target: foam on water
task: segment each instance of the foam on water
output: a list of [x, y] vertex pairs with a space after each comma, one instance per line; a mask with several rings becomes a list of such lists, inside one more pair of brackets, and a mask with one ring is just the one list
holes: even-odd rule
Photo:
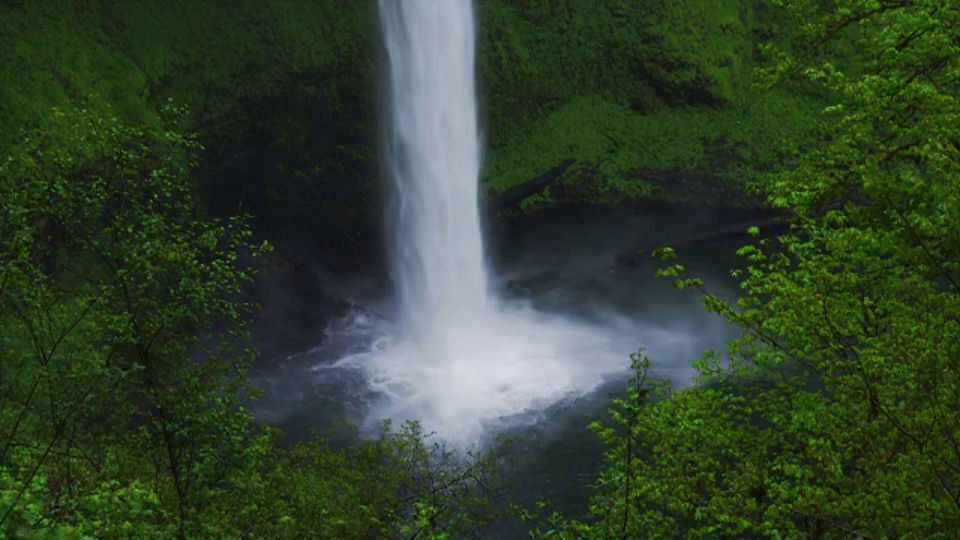
[[[418, 420], [450, 443], [466, 448], [482, 440], [491, 430], [540, 420], [540, 412], [559, 402], [584, 396], [615, 375], [622, 379], [629, 362], [629, 355], [641, 342], [656, 359], [669, 361], [657, 363], [656, 376], [666, 377], [681, 385], [688, 384], [693, 371], [689, 362], [704, 345], [699, 338], [691, 338], [692, 328], [681, 324], [665, 327], [610, 312], [588, 319], [538, 311], [520, 300], [502, 304], [488, 324], [469, 328], [449, 326], [437, 330], [438, 340], [427, 345], [405, 338], [386, 320], [380, 328], [364, 327], [366, 348], [343, 356], [331, 367], [354, 369], [363, 372], [370, 390], [382, 398], [368, 403], [367, 428], [372, 434], [382, 418]], [[712, 335], [717, 330], [700, 329]]]

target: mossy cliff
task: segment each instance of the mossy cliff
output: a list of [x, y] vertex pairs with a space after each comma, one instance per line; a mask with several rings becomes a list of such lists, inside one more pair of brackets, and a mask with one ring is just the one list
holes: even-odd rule
[[211, 211], [225, 215], [247, 210], [257, 217], [257, 228], [280, 242], [310, 236], [321, 249], [350, 250], [368, 212], [377, 180], [371, 150], [375, 127], [369, 88], [374, 70], [371, 49], [375, 5], [370, 2], [237, 0], [225, 3], [206, 0], [122, 1], [26, 0], [0, 3], [0, 146], [11, 145], [21, 127], [44, 121], [51, 107], [79, 106], [111, 110], [124, 121], [156, 123], [159, 105], [168, 99], [189, 105], [194, 112], [194, 126], [206, 147], [198, 177]]
[[[159, 105], [169, 99], [189, 105], [206, 150], [197, 177], [212, 212], [228, 214], [246, 210], [256, 215], [258, 229], [274, 239], [347, 255], [363, 249], [375, 235], [380, 181], [377, 163], [377, 66], [380, 58], [375, 0], [236, 0], [228, 3], [208, 1], [2, 0], [0, 8], [0, 151], [15, 143], [21, 128], [42, 123], [52, 107], [80, 106], [114, 111], [123, 121], [156, 123]], [[697, 171], [733, 183], [779, 160], [773, 141], [803, 130], [812, 107], [792, 94], [755, 94], [749, 87], [758, 42], [770, 33], [776, 19], [756, 3], [731, 0], [682, 0], [670, 3], [625, 0], [480, 0], [480, 71], [486, 144], [485, 190], [495, 194], [523, 182], [569, 157], [578, 162], [550, 192], [525, 200], [527, 210], [554, 204], [610, 203], [639, 198], [668, 197], [669, 193], [635, 177], [638, 168]]]
[[488, 190], [498, 193], [570, 157], [579, 163], [549, 195], [527, 199], [524, 206], [534, 208], [553, 203], [612, 203], [641, 199], [673, 198], [670, 187], [639, 180], [637, 170], [648, 169], [691, 172], [704, 179], [741, 186], [744, 180], [780, 161], [779, 139], [799, 136], [810, 124], [813, 105], [809, 100], [784, 92], [757, 92], [751, 89], [761, 42], [784, 35], [783, 18], [760, 1], [686, 0], [671, 2], [616, 0], [528, 0], [524, 2], [493, 0], [481, 3], [481, 70], [485, 75], [491, 147], [485, 177]]

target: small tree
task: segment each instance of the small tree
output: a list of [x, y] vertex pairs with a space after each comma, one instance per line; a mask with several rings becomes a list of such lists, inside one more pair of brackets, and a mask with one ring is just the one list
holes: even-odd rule
[[4, 471], [0, 488], [0, 529], [64, 527], [96, 535], [111, 534], [125, 521], [146, 527], [139, 533], [163, 532], [162, 524], [172, 522], [180, 535], [198, 527], [208, 503], [229, 486], [232, 473], [245, 467], [259, 448], [248, 441], [250, 415], [240, 406], [249, 354], [243, 350], [244, 318], [250, 306], [240, 300], [241, 286], [253, 276], [240, 263], [241, 255], [259, 253], [242, 218], [215, 223], [199, 218], [188, 174], [200, 145], [181, 129], [187, 111], [167, 106], [162, 129], [128, 126], [82, 109], [55, 112], [46, 125], [26, 133], [18, 151], [0, 166], [0, 339], [2, 408], [0, 412], [0, 462]]

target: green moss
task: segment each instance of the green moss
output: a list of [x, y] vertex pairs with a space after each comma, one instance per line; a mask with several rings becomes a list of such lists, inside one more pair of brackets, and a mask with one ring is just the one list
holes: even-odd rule
[[490, 153], [485, 172], [485, 187], [489, 192], [498, 193], [537, 176], [565, 159], [574, 158], [579, 162], [568, 180], [578, 182], [588, 180], [594, 184], [599, 194], [617, 199], [649, 195], [651, 187], [631, 177], [631, 172], [641, 168], [703, 172], [722, 179], [745, 180], [760, 171], [770, 169], [785, 157], [780, 143], [799, 137], [812, 126], [814, 107], [811, 103], [784, 93], [766, 93], [756, 96], [747, 106], [722, 108], [694, 107], [663, 108], [647, 114], [638, 113], [595, 94], [576, 98], [524, 131], [519, 131], [510, 141]]
[[353, 236], [359, 216], [365, 213], [376, 176], [373, 172], [374, 88], [376, 1], [366, 0], [345, 3], [334, 0], [239, 0], [228, 2], [173, 0], [110, 1], [106, 0], [51, 0], [47, 2], [0, 3], [0, 156], [8, 153], [23, 128], [42, 123], [52, 108], [84, 107], [104, 113], [112, 111], [128, 124], [158, 124], [157, 108], [168, 99], [191, 106], [194, 129], [206, 148], [197, 181], [212, 214], [234, 214], [239, 208], [255, 214], [266, 234], [289, 236], [289, 230], [315, 229], [336, 240]]
[[156, 121], [156, 115], [141, 97], [146, 91], [146, 78], [133, 62], [114, 46], [97, 21], [97, 12], [79, 8], [74, 2], [54, 1], [45, 2], [25, 2], [17, 7], [8, 7], [0, 12], [0, 102], [0, 147], [5, 148], [18, 137], [20, 129], [28, 125], [34, 125], [48, 116], [51, 108], [68, 106], [72, 101], [82, 100], [86, 106], [106, 111], [108, 102], [123, 119], [129, 121]]
[[480, 71], [488, 101], [489, 137], [495, 145], [511, 138], [518, 129], [582, 95], [596, 95], [630, 109], [643, 111], [659, 108], [666, 104], [681, 104], [722, 106], [741, 103], [749, 91], [755, 41], [754, 27], [761, 18], [757, 1], [715, 0], [683, 0], [667, 3], [639, 3], [629, 0], [490, 0], [480, 3]]
[[51, 107], [65, 107], [72, 101], [92, 94], [111, 104], [125, 121], [156, 122], [156, 105], [169, 97], [192, 106], [203, 117], [222, 117], [233, 112], [238, 99], [274, 95], [291, 83], [291, 75], [327, 67], [346, 56], [355, 64], [368, 39], [367, 24], [373, 2], [355, 2], [346, 7], [332, 0], [316, 0], [311, 2], [238, 0], [228, 5], [208, 1], [125, 2], [52, 0], [48, 2], [25, 2], [0, 9], [0, 148], [10, 144], [21, 127], [46, 117]]
[[485, 93], [486, 138], [490, 146], [484, 177], [485, 190], [495, 194], [537, 176], [567, 158], [577, 158], [578, 166], [564, 177], [568, 185], [581, 183], [576, 190], [555, 189], [553, 195], [527, 200], [525, 206], [541, 206], [564, 196], [575, 196], [575, 202], [613, 202], [650, 195], [652, 187], [629, 177], [638, 168], [691, 171], [742, 183], [787, 158], [779, 144], [783, 139], [799, 136], [811, 125], [815, 104], [782, 90], [759, 95], [752, 87], [758, 43], [770, 37], [770, 21], [779, 15], [758, 1], [708, 0], [681, 0], [669, 3], [641, 3], [625, 0], [490, 0], [480, 3], [480, 71]]

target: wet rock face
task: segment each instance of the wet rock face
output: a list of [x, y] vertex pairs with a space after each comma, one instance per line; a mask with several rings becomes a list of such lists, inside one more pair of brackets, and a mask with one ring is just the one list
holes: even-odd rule
[[371, 92], [365, 92], [359, 75], [347, 76], [345, 70], [339, 68], [328, 74], [333, 84], [341, 84], [340, 94], [354, 93], [347, 99], [316, 95], [324, 75], [296, 78], [292, 77], [277, 95], [245, 101], [240, 107], [248, 117], [241, 129], [227, 133], [213, 133], [203, 128], [216, 125], [216, 118], [208, 118], [200, 125], [201, 133], [207, 135], [207, 149], [198, 179], [204, 191], [208, 209], [214, 215], [229, 215], [240, 210], [254, 216], [256, 229], [271, 240], [282, 253], [298, 256], [306, 251], [334, 265], [348, 261], [365, 262], [371, 255], [371, 246], [379, 241], [380, 177], [371, 142], [376, 140], [376, 127]]
[[324, 290], [320, 270], [302, 263], [292, 263], [288, 261], [274, 260], [262, 268], [256, 286], [250, 294], [260, 305], [253, 327], [253, 339], [263, 361], [298, 353], [308, 348], [323, 343], [326, 326], [332, 321], [343, 317], [350, 306], [348, 302], [333, 297]]

